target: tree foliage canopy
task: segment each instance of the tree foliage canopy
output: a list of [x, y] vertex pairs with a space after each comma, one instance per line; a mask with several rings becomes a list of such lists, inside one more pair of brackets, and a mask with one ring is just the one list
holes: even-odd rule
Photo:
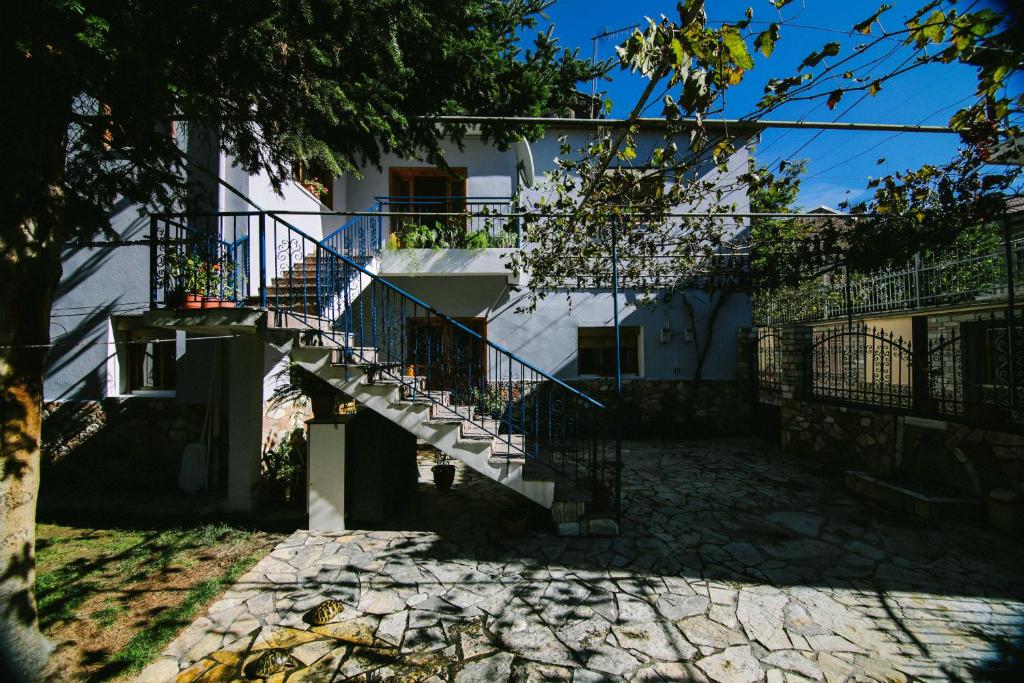
[[[532, 46], [521, 45], [520, 32], [533, 27], [549, 0], [390, 0], [372, 3], [354, 0], [224, 0], [220, 2], [149, 2], [142, 0], [42, 0], [6, 8], [4, 70], [10, 100], [20, 109], [14, 132], [44, 125], [64, 148], [63, 179], [69, 226], [89, 231], [105, 224], [106, 212], [115, 200], [168, 204], [183, 187], [182, 158], [169, 132], [172, 120], [180, 127], [202, 124], [247, 172], [268, 171], [276, 183], [287, 177], [294, 159], [316, 159], [336, 173], [379, 163], [384, 152], [441, 161], [439, 138], [462, 139], [467, 127], [453, 124], [436, 125], [418, 118], [444, 114], [537, 115], [562, 112], [575, 94], [575, 84], [602, 70], [560, 48], [550, 32], [538, 34]], [[14, 133], [9, 141], [22, 169], [32, 171], [40, 154], [39, 137]], [[38, 167], [35, 174], [20, 178], [18, 200], [30, 214], [47, 172]], [[484, 125], [482, 133], [501, 147], [530, 130]]]
[[[660, 18], [635, 31], [619, 48], [620, 68], [641, 73], [650, 80], [629, 120], [651, 107], [654, 93], [662, 87], [661, 111], [667, 122], [657, 143], [642, 149], [637, 146], [638, 127], [603, 131], [579, 149], [565, 146], [550, 180], [556, 200], [534, 207], [539, 216], [530, 235], [539, 246], [515, 259], [512, 268], [530, 273], [531, 302], [568, 284], [596, 286], [608, 284], [611, 225], [618, 225], [620, 268], [625, 283], [647, 289], [690, 287], [733, 290], [775, 285], [816, 272], [801, 265], [809, 262], [868, 267], [950, 241], [969, 227], [990, 220], [1003, 210], [1005, 194], [1016, 192], [1021, 168], [991, 166], [993, 151], [1023, 137], [1016, 121], [1024, 111], [1024, 95], [1012, 88], [1021, 70], [1019, 29], [990, 8], [958, 10], [956, 0], [926, 2], [900, 22], [888, 21], [889, 4], [883, 4], [850, 28], [865, 41], [849, 49], [832, 40], [810, 51], [790, 77], [767, 79], [762, 99], [743, 119], [755, 120], [789, 103], [818, 100], [832, 109], [850, 92], [870, 97], [899, 86], [898, 76], [930, 65], [965, 64], [978, 69], [974, 101], [953, 115], [949, 123], [961, 134], [961, 152], [946, 164], [930, 165], [870, 181], [871, 200], [849, 208], [858, 220], [818, 220], [814, 226], [814, 255], [806, 245], [806, 230], [793, 221], [760, 224], [706, 216], [672, 217], [673, 210], [710, 214], [735, 211], [734, 189], [708, 171], [711, 164], [723, 171], [737, 145], [750, 139], [750, 128], [728, 129], [708, 125], [712, 117], [725, 114], [728, 90], [749, 76], [757, 53], [769, 58], [787, 28], [786, 1], [773, 2], [777, 16], [763, 31], [754, 32], [751, 9], [739, 20], [714, 27], [708, 25], [702, 0], [679, 3], [677, 16]], [[774, 239], [750, 260], [741, 257], [742, 226]], [[794, 192], [796, 167], [760, 170], [776, 191]], [[764, 196], [765, 185], [732, 169], [728, 178], [752, 187], [752, 210]], [[897, 67], [884, 67], [886, 57], [901, 49], [906, 57]]]

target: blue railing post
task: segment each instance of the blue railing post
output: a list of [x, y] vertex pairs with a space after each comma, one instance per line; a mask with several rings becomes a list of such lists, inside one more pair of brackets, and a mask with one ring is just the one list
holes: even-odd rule
[[267, 289], [266, 266], [266, 216], [265, 212], [261, 211], [258, 217], [259, 249], [259, 266], [260, 270], [259, 279], [259, 291], [261, 308], [267, 309]]

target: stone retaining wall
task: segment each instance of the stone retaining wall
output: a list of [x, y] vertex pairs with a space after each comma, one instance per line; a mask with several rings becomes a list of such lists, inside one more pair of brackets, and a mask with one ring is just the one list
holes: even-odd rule
[[182, 450], [185, 443], [200, 440], [206, 405], [183, 404], [170, 397], [124, 397], [95, 401], [46, 403], [43, 407], [43, 492], [70, 489], [81, 490], [82, 494], [100, 494], [102, 490], [164, 493], [177, 490], [177, 478]]
[[[623, 382], [623, 437], [633, 439], [656, 438], [677, 438], [699, 436], [734, 434], [745, 429], [743, 416], [749, 411], [749, 404], [741, 399], [740, 382], [733, 380], [713, 380], [631, 379]], [[572, 381], [573, 385], [589, 395], [607, 404], [613, 402], [615, 395], [615, 382], [611, 379]]]
[[781, 444], [786, 450], [813, 457], [825, 465], [838, 469], [859, 469], [882, 475], [894, 474], [898, 467], [897, 420], [896, 415], [869, 410], [798, 400], [786, 400], [782, 402], [780, 420]]
[[948, 421], [905, 416], [864, 408], [857, 408], [800, 400], [785, 400], [781, 409], [781, 441], [785, 450], [811, 458], [824, 465], [840, 470], [856, 470], [870, 473], [888, 481], [901, 482], [918, 490], [935, 492], [938, 501], [948, 497], [964, 497], [975, 501], [987, 511], [988, 519], [993, 526], [1012, 533], [1024, 532], [1024, 434], [996, 431]]

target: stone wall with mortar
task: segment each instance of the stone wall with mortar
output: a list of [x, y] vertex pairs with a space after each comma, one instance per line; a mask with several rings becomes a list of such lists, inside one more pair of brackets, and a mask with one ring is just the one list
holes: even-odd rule
[[[738, 380], [709, 380], [631, 379], [623, 381], [623, 437], [631, 439], [660, 438], [678, 438], [698, 436], [734, 434], [743, 429], [743, 421], [740, 417], [749, 407]], [[609, 406], [615, 400], [615, 383], [613, 379], [579, 380], [568, 383]]]
[[815, 458], [818, 462], [836, 469], [858, 469], [881, 475], [895, 475], [899, 464], [897, 450], [897, 415], [864, 409], [791, 399], [782, 401], [780, 419], [780, 436], [782, 445], [785, 450]]
[[102, 490], [164, 493], [177, 491], [177, 479], [183, 445], [200, 439], [206, 406], [176, 402], [174, 398], [154, 397], [121, 397], [98, 401], [46, 402], [43, 407], [43, 493], [68, 488], [91, 494], [99, 494]]
[[[974, 427], [954, 422], [914, 417], [867, 406], [840, 405], [809, 399], [806, 389], [807, 358], [811, 340], [808, 327], [788, 326], [781, 331], [782, 357], [780, 436], [784, 450], [804, 456], [833, 469], [868, 473], [866, 480], [882, 482], [884, 486], [873, 487], [900, 494], [897, 484], [929, 505], [972, 501], [979, 511], [986, 508], [990, 524], [1013, 534], [1024, 531], [1024, 435]], [[922, 517], [935, 518], [934, 510], [926, 509]]]

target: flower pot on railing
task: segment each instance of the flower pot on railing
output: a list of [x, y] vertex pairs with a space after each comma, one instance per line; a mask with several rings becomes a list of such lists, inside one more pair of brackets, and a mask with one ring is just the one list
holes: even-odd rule
[[230, 299], [224, 299], [217, 297], [211, 297], [207, 296], [202, 298], [202, 308], [210, 309], [229, 308], [236, 308], [236, 302]]

